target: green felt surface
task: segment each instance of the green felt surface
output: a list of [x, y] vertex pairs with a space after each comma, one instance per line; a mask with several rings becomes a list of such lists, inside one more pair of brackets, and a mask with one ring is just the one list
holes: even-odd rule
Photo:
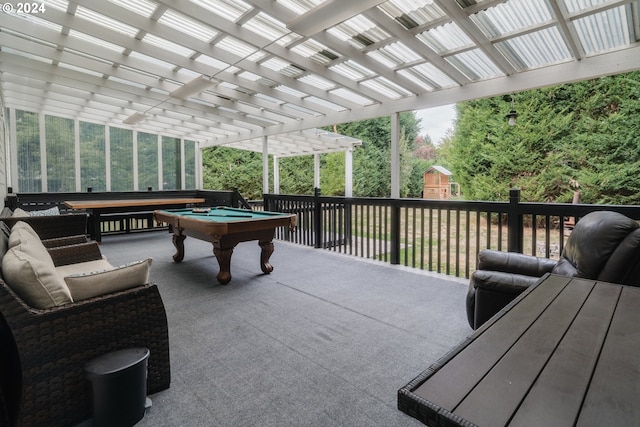
[[283, 213], [260, 211], [251, 211], [243, 209], [228, 207], [212, 207], [209, 212], [193, 212], [193, 208], [164, 210], [166, 213], [194, 218], [219, 222], [240, 220], [261, 219], [288, 215]]

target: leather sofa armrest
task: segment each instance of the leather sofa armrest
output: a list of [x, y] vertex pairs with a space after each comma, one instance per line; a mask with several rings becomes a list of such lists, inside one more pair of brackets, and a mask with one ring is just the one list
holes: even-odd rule
[[528, 288], [539, 281], [541, 277], [535, 276], [528, 276], [524, 275], [497, 271], [477, 270], [472, 274], [472, 283], [474, 287], [508, 294], [517, 295], [521, 293]]
[[480, 252], [478, 258], [478, 270], [483, 270], [503, 272], [526, 276], [540, 277], [552, 270], [556, 264], [556, 261], [547, 258], [543, 258], [512, 252], [505, 252], [487, 249]]
[[490, 318], [526, 289], [539, 281], [539, 277], [497, 271], [483, 270], [476, 270], [471, 277], [470, 284], [466, 299], [466, 308], [469, 324], [475, 330]]

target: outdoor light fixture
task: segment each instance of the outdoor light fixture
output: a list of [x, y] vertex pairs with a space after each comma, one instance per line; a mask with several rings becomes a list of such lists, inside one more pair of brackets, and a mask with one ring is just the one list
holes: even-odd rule
[[518, 115], [515, 109], [513, 96], [511, 96], [511, 109], [509, 113], [506, 116], [508, 123], [509, 126], [515, 126]]
[[124, 122], [122, 123], [131, 125], [136, 124], [146, 119], [148, 116], [144, 114], [137, 112], [136, 112], [122, 121]]
[[174, 98], [185, 99], [191, 96], [199, 93], [210, 87], [218, 84], [217, 80], [209, 77], [203, 76], [199, 76], [180, 87], [172, 91], [169, 95]]

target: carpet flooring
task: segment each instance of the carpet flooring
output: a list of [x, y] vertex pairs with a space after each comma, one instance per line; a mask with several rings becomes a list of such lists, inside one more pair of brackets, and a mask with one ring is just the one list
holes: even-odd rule
[[472, 332], [466, 321], [464, 302], [467, 286], [464, 280], [278, 241], [271, 259], [274, 270], [270, 275], [261, 274], [258, 261], [260, 249], [256, 242], [240, 243], [234, 252], [231, 263], [232, 281], [224, 286], [216, 282], [218, 266], [210, 244], [187, 237], [185, 243], [185, 260], [175, 264], [170, 257], [174, 252], [170, 234], [161, 231], [121, 236], [104, 236], [101, 248], [113, 266], [148, 257], [153, 257], [151, 280], [158, 285], [166, 308], [169, 327], [172, 380], [170, 389], [151, 396], [153, 403], [138, 426], [418, 426], [422, 424], [397, 410], [397, 391]]

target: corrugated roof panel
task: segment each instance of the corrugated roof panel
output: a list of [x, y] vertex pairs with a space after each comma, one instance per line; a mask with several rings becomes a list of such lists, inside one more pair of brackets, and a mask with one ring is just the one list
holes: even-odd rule
[[304, 42], [297, 45], [291, 48], [292, 51], [306, 58], [309, 58], [321, 64], [326, 65], [341, 56], [322, 44], [312, 39], [309, 39]]
[[343, 106], [330, 102], [324, 99], [318, 98], [314, 96], [310, 96], [306, 98], [305, 99], [305, 100], [330, 109], [335, 111], [338, 112], [347, 110], [347, 108]]
[[[62, 32], [62, 26], [58, 24], [48, 21], [44, 19], [40, 18], [40, 16], [36, 14], [26, 14], [20, 15], [16, 14], [14, 15], [18, 17], [25, 20], [30, 21], [39, 26], [41, 26], [46, 28], [51, 29], [57, 32]], [[6, 29], [2, 28], [2, 32], [7, 31]], [[24, 37], [24, 35], [20, 35], [19, 37]], [[13, 33], [11, 30], [7, 32]]]
[[194, 52], [193, 50], [160, 37], [150, 33], [147, 33], [142, 40], [144, 42], [167, 51], [176, 53], [185, 57], [191, 56]]
[[506, 2], [479, 12], [470, 17], [478, 26], [487, 37], [494, 38], [545, 23], [552, 21], [552, 15], [546, 0], [511, 0]]
[[422, 33], [417, 35], [417, 39], [426, 44], [438, 53], [444, 53], [453, 50], [472, 46], [473, 44], [470, 38], [461, 30], [457, 24], [449, 23]]
[[287, 103], [282, 105], [284, 106], [283, 107], [291, 109], [297, 112], [300, 112], [311, 116], [316, 117], [320, 115], [318, 112], [293, 104]]
[[363, 106], [370, 105], [374, 103], [374, 101], [370, 99], [360, 95], [348, 89], [343, 88], [339, 88], [330, 91], [330, 93], [346, 99], [352, 102]]
[[260, 63], [260, 65], [272, 70], [279, 72], [289, 77], [294, 77], [302, 74], [306, 71], [302, 69], [293, 65], [289, 62], [276, 57], [272, 57], [267, 60]]
[[630, 36], [630, 32], [625, 6], [621, 6], [581, 18], [574, 21], [575, 27], [582, 45], [587, 54], [592, 54], [597, 52], [631, 44]]
[[59, 67], [76, 71], [85, 74], [90, 75], [96, 77], [102, 78], [103, 74], [101, 73], [86, 69], [87, 68], [80, 67], [73, 65], [65, 63], [60, 62], [58, 65]]
[[[248, 57], [256, 52], [256, 48], [236, 38], [230, 36], [226, 36], [216, 44], [216, 46], [233, 54], [244, 58]], [[266, 57], [266, 52], [261, 55]]]
[[424, 0], [420, 2], [415, 0], [391, 0], [377, 6], [382, 10], [406, 28], [410, 29], [427, 24], [433, 21], [444, 17], [445, 13], [431, 0]]
[[342, 75], [355, 81], [359, 81], [365, 78], [375, 75], [375, 73], [369, 69], [361, 65], [356, 62], [351, 60], [348, 60], [344, 62], [330, 67], [331, 70], [336, 72]]
[[393, 69], [403, 64], [415, 62], [423, 59], [416, 52], [408, 48], [407, 46], [400, 42], [395, 42], [377, 50], [368, 53], [368, 55], [374, 58], [389, 68]]
[[122, 22], [103, 15], [94, 11], [78, 5], [76, 12], [76, 16], [87, 20], [100, 26], [114, 30], [129, 37], [134, 37], [139, 31], [138, 29], [130, 26]]
[[490, 59], [479, 49], [475, 49], [448, 57], [445, 59], [456, 67], [460, 71], [472, 80], [480, 80], [504, 75]]
[[300, 91], [284, 85], [279, 85], [274, 87], [274, 89], [299, 98], [304, 98], [308, 96], [308, 94], [304, 92]]
[[144, 0], [108, 0], [111, 2], [130, 11], [145, 17], [149, 19], [157, 7], [157, 4], [150, 1]]
[[124, 49], [123, 47], [83, 33], [73, 30], [69, 31], [69, 37], [74, 37], [83, 40], [101, 47], [103, 47], [119, 53], [123, 53]]
[[202, 54], [195, 58], [195, 61], [206, 65], [210, 66], [215, 69], [222, 70], [228, 67], [230, 64], [224, 62], [212, 57], [207, 55]]
[[278, 40], [278, 44], [282, 44], [282, 39], [288, 34], [292, 34], [287, 43], [298, 37], [293, 35], [290, 30], [286, 28], [285, 24], [263, 13], [260, 13], [245, 23], [244, 22], [243, 27], [270, 40]]
[[233, 22], [237, 21], [243, 14], [252, 9], [252, 6], [241, 0], [190, 0], [194, 3], [218, 15], [223, 18]]
[[557, 27], [553, 27], [509, 39], [495, 45], [515, 67], [520, 70], [536, 68], [546, 65], [562, 62], [570, 59], [571, 55], [570, 51], [563, 39]]
[[404, 70], [414, 74], [421, 80], [430, 85], [433, 85], [437, 88], [442, 88], [453, 87], [458, 84], [446, 74], [432, 64], [430, 63], [424, 63], [408, 68], [410, 69]]
[[363, 48], [388, 39], [391, 36], [385, 31], [370, 20], [362, 15], [361, 14], [327, 30], [328, 33], [344, 41], [347, 41], [358, 48]]
[[590, 9], [596, 6], [603, 5], [608, 3], [612, 3], [612, 0], [563, 0], [564, 3], [569, 13], [575, 13], [583, 11], [587, 9]]
[[435, 87], [432, 82], [428, 80], [425, 76], [421, 74], [416, 72], [416, 70], [412, 69], [403, 69], [398, 71], [399, 74], [422, 87], [426, 93], [427, 92], [433, 91]]
[[311, 86], [319, 88], [323, 90], [329, 90], [335, 88], [336, 84], [333, 82], [316, 74], [309, 74], [299, 78], [298, 77], [298, 81], [311, 85]]
[[[41, 56], [20, 51], [15, 50], [11, 48], [6, 47], [2, 46], [2, 52], [24, 57], [51, 65], [54, 62], [49, 58], [45, 58]], [[53, 45], [50, 46], [53, 47]]]
[[299, 15], [303, 14], [313, 8], [325, 2], [327, 0], [275, 0], [280, 4], [291, 10]]
[[64, 0], [48, 0], [46, 3], [46, 7], [53, 7], [62, 11], [66, 11], [68, 7], [68, 1]]
[[212, 27], [206, 26], [177, 12], [168, 9], [160, 18], [158, 22], [172, 28], [205, 42], [210, 42], [219, 32], [215, 31]]
[[405, 97], [411, 95], [411, 92], [410, 92], [398, 85], [383, 77], [377, 77], [377, 78], [365, 80], [361, 84], [380, 93], [388, 98], [393, 99], [397, 99]]
[[161, 60], [135, 51], [133, 51], [128, 55], [132, 58], [137, 58], [141, 59], [150, 64], [153, 64], [154, 67], [159, 67], [163, 70], [170, 70], [176, 67], [174, 66], [176, 65]]

